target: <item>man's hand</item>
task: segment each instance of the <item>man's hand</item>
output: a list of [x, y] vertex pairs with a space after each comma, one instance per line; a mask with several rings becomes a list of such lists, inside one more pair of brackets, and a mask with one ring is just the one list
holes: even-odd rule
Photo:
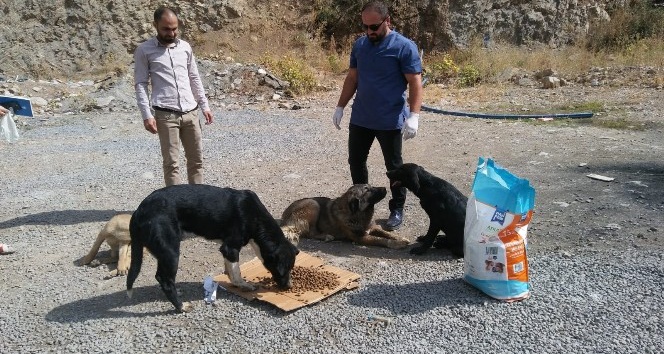
[[338, 107], [340, 106], [336, 107], [336, 108], [332, 118], [333, 122], [337, 129], [341, 129], [340, 125], [343, 115], [343, 113], [344, 107]]
[[153, 134], [156, 134], [157, 132], [156, 120], [153, 117], [143, 120], [144, 125], [145, 129]]
[[213, 123], [214, 119], [214, 118], [211, 111], [207, 110], [202, 112], [205, 118], [205, 124], [208, 125]]
[[404, 125], [402, 128], [402, 135], [404, 140], [407, 140], [416, 136], [418, 128], [419, 113], [411, 112], [409, 116], [405, 121]]

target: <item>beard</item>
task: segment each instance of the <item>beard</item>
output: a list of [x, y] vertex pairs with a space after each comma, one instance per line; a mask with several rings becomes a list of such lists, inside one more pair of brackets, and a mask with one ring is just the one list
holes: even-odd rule
[[158, 40], [163, 44], [171, 44], [175, 42], [177, 38], [176, 36], [170, 37], [166, 37], [158, 34], [157, 37]]
[[377, 43], [381, 41], [385, 38], [386, 34], [385, 32], [378, 33], [374, 32], [375, 33], [368, 34], [367, 36], [371, 43]]

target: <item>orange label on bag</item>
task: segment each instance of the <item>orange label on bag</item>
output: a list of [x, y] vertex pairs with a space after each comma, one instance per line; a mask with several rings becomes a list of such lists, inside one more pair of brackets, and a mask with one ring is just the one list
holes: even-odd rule
[[525, 241], [522, 236], [518, 233], [519, 229], [528, 225], [532, 217], [532, 209], [522, 218], [515, 216], [511, 223], [499, 232], [498, 236], [505, 246], [506, 264], [508, 280], [516, 280], [524, 282], [528, 282], [528, 265], [526, 253], [526, 246]]

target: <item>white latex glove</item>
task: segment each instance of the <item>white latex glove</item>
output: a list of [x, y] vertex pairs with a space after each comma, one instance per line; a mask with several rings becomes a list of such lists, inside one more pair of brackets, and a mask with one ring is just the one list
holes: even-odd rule
[[409, 116], [406, 120], [402, 128], [402, 135], [404, 140], [407, 140], [416, 136], [418, 128], [419, 113], [411, 112]]
[[334, 113], [332, 118], [333, 122], [337, 129], [341, 129], [340, 125], [343, 115], [343, 113], [344, 107], [341, 107], [337, 106]]

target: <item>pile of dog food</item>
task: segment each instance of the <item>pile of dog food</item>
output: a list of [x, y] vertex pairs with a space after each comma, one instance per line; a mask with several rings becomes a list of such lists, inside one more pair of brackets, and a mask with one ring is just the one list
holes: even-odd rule
[[339, 276], [329, 271], [324, 270], [319, 267], [310, 267], [294, 266], [291, 273], [291, 277], [292, 287], [286, 291], [281, 291], [274, 282], [271, 277], [263, 277], [258, 280], [262, 287], [280, 292], [288, 292], [297, 294], [301, 294], [310, 291], [318, 291], [326, 289], [334, 289], [340, 284], [339, 280]]

